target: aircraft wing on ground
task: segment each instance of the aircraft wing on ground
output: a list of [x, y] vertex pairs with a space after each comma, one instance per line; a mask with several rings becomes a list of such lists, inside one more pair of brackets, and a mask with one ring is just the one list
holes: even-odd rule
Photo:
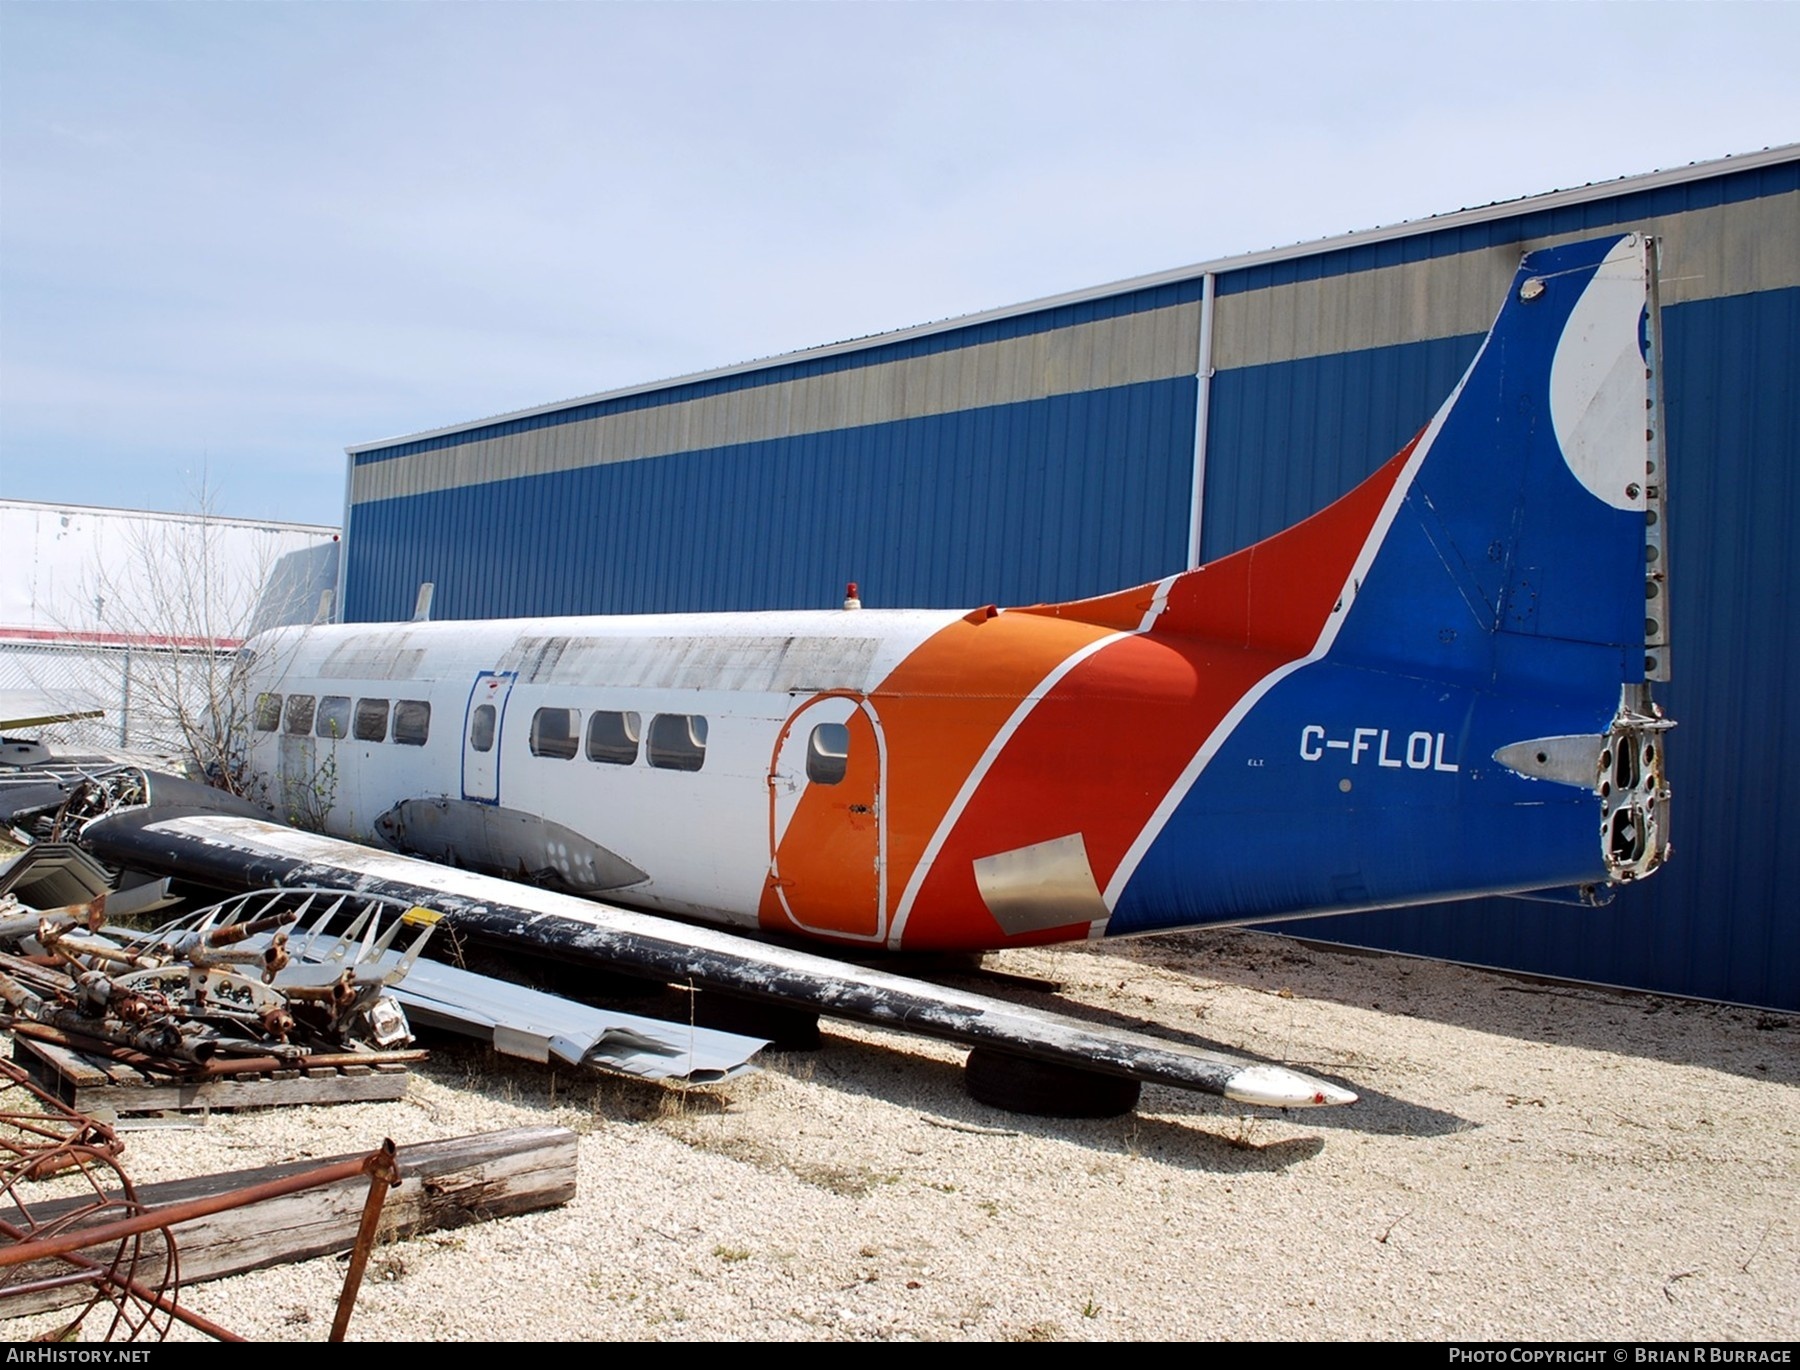
[[153, 807], [114, 812], [87, 825], [82, 842], [108, 861], [240, 888], [263, 884], [340, 886], [427, 904], [464, 935], [602, 969], [855, 1020], [1080, 1071], [1216, 1094], [1240, 1103], [1281, 1108], [1353, 1103], [1356, 1095], [1339, 1086], [1279, 1065], [1195, 1047], [698, 926], [402, 856], [239, 815], [186, 812], [161, 817]]

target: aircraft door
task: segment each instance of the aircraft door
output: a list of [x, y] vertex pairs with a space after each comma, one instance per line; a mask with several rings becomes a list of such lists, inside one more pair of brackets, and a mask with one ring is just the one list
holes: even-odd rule
[[492, 804], [498, 802], [500, 745], [507, 701], [516, 678], [516, 672], [483, 671], [477, 676], [469, 697], [463, 732], [462, 792], [465, 799]]
[[776, 745], [769, 776], [771, 811], [771, 861], [768, 882], [776, 907], [791, 926], [811, 932], [878, 942], [885, 937], [885, 818], [881, 799], [886, 765], [885, 743], [872, 704], [860, 696], [843, 694], [817, 696], [788, 718]]

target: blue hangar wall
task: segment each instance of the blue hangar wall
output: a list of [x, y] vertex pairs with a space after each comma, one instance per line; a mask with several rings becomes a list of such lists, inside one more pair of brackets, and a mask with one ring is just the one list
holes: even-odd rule
[[1635, 228], [1662, 240], [1674, 681], [1658, 693], [1680, 725], [1669, 740], [1676, 858], [1659, 876], [1597, 911], [1518, 901], [1484, 901], [1283, 925], [1310, 936], [1537, 973], [1800, 1010], [1800, 919], [1777, 879], [1796, 813], [1784, 778], [1800, 772], [1800, 632], [1784, 599], [1800, 537], [1800, 149], [1791, 148], [1193, 268], [1035, 305], [352, 450], [346, 526], [345, 619], [408, 618], [420, 582], [435, 583], [434, 618], [833, 606], [853, 579], [870, 605], [886, 607], [1024, 603], [1104, 592], [1232, 551], [1314, 512], [1370, 472], [1424, 424], [1474, 353], [1523, 251], [1601, 232]]

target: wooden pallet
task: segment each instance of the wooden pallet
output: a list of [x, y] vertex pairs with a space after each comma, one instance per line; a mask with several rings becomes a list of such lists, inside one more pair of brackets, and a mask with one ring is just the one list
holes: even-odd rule
[[[396, 1100], [405, 1096], [410, 1073], [405, 1062], [378, 1057], [369, 1063], [276, 1069], [256, 1074], [180, 1078], [146, 1072], [130, 1064], [80, 1052], [64, 1046], [14, 1034], [14, 1058], [29, 1067], [64, 1103], [85, 1114], [110, 1109], [116, 1115], [271, 1107], [283, 1105]], [[420, 1053], [391, 1053], [416, 1058]]]

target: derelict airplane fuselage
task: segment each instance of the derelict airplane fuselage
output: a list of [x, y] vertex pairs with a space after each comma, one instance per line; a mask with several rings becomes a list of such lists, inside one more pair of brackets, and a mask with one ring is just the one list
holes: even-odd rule
[[246, 649], [247, 776], [277, 815], [334, 834], [620, 902], [851, 946], [967, 950], [1247, 922], [1510, 892], [1601, 889], [1649, 874], [1667, 855], [1661, 720], [1647, 678], [1666, 673], [1655, 390], [1648, 367], [1652, 244], [1630, 235], [1533, 252], [1523, 262], [1488, 339], [1441, 411], [1404, 450], [1330, 507], [1272, 538], [1198, 569], [1096, 599], [1008, 610], [845, 610], [323, 626], [265, 633]]

